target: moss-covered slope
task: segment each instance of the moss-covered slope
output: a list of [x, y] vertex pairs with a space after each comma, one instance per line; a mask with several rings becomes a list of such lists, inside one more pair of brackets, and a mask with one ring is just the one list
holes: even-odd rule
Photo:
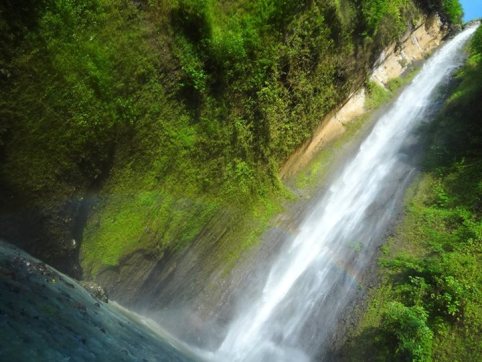
[[369, 69], [382, 48], [406, 31], [425, 14], [439, 11], [447, 22], [461, 20], [456, 1], [390, 1], [332, 0], [328, 1], [236, 0], [219, 2], [214, 0], [140, 1], [87, 0], [80, 3], [63, 0], [28, 1], [2, 2], [0, 78], [1, 236], [16, 242], [50, 263], [76, 276], [81, 274], [76, 262], [81, 244], [82, 265], [88, 276], [117, 263], [135, 250], [144, 250], [157, 259], [190, 243], [212, 219], [223, 215], [225, 222], [235, 224], [225, 242], [231, 245], [220, 259], [235, 259], [244, 248], [252, 244], [268, 219], [279, 209], [278, 200], [285, 192], [278, 179], [278, 169], [288, 155], [308, 137], [321, 118], [364, 82]]

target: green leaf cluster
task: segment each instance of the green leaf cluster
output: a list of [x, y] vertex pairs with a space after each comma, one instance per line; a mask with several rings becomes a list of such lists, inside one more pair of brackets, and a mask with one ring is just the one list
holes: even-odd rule
[[425, 9], [425, 11], [430, 12], [438, 12], [446, 22], [448, 22], [454, 25], [458, 25], [462, 24], [463, 16], [463, 8], [459, 0], [418, 0], [418, 5]]
[[428, 313], [421, 307], [407, 307], [401, 303], [397, 302], [391, 302], [388, 306], [386, 311], [383, 316], [381, 327], [386, 335], [389, 342], [394, 345], [395, 353], [394, 358], [400, 360], [422, 362], [427, 362], [431, 361], [433, 333], [427, 325]]

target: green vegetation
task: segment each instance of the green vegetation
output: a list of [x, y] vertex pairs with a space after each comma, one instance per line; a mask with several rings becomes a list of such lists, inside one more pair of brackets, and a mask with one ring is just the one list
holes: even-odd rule
[[336, 164], [336, 155], [340, 155], [343, 147], [361, 136], [364, 125], [370, 120], [370, 114], [368, 113], [355, 119], [345, 126], [346, 128], [343, 134], [327, 144], [323, 146], [323, 150], [316, 155], [313, 160], [296, 175], [294, 186], [298, 189], [310, 194], [313, 190], [315, 193], [319, 186], [324, 183], [329, 175], [330, 168]]
[[[426, 10], [419, 2], [406, 0], [386, 1], [332, 0], [328, 1], [234, 0], [221, 2], [212, 0], [140, 1], [87, 0], [80, 3], [66, 0], [8, 1], [1, 4], [0, 109], [1, 185], [9, 202], [0, 206], [2, 214], [10, 214], [16, 209], [35, 208], [40, 215], [18, 228], [46, 233], [45, 238], [28, 236], [27, 248], [35, 248], [35, 255], [55, 264], [49, 257], [68, 239], [73, 218], [65, 217], [64, 210], [72, 200], [99, 192], [100, 201], [87, 222], [82, 243], [82, 262], [87, 274], [116, 264], [133, 250], [146, 249], [158, 256], [189, 244], [212, 218], [226, 217], [259, 233], [286, 193], [278, 179], [278, 169], [290, 153], [310, 136], [318, 121], [365, 81], [367, 73], [382, 47], [396, 39], [425, 13], [444, 10], [441, 3]], [[238, 254], [256, 238], [240, 230], [232, 233], [226, 259]]]
[[443, 0], [442, 3], [442, 7], [443, 11], [451, 22], [454, 24], [460, 24], [462, 23], [463, 15], [464, 15], [462, 6], [458, 0]]
[[406, 208], [404, 218], [395, 235], [383, 248], [380, 263], [381, 285], [370, 293], [368, 308], [362, 319], [356, 332], [346, 349], [347, 360], [359, 361], [369, 356], [375, 361], [476, 361], [482, 356], [482, 278], [480, 272], [482, 265], [481, 243], [482, 239], [481, 203], [482, 199], [482, 129], [480, 125], [482, 86], [482, 27], [479, 27], [473, 39], [467, 64], [458, 75], [459, 84], [446, 104], [428, 136], [430, 145], [424, 165], [424, 171], [412, 193]]
[[400, 77], [390, 80], [386, 85], [386, 87], [384, 87], [379, 84], [375, 82], [370, 81], [367, 85], [368, 96], [366, 106], [369, 110], [373, 110], [379, 107], [384, 104], [396, 94], [400, 88], [411, 82], [416, 75], [417, 75], [420, 68], [416, 67], [412, 67], [407, 70], [406, 74]]
[[387, 309], [382, 318], [381, 327], [388, 340], [392, 342], [395, 352], [394, 359], [406, 361], [416, 361], [425, 362], [431, 360], [432, 346], [432, 332], [427, 325], [427, 312], [420, 306], [407, 307], [401, 303], [397, 302], [393, 302], [388, 305]]
[[296, 175], [295, 184], [294, 186], [299, 189], [304, 189], [309, 192], [311, 188], [315, 190], [321, 183], [325, 182], [325, 178], [329, 175], [330, 168], [336, 164], [336, 156], [343, 156], [342, 151], [343, 147], [354, 142], [363, 135], [363, 131], [369, 120], [373, 118], [374, 114], [381, 106], [385, 105], [397, 95], [400, 89], [412, 81], [414, 77], [418, 74], [420, 67], [410, 67], [402, 76], [393, 79], [388, 82], [385, 87], [372, 81], [367, 82], [366, 87], [367, 92], [365, 102], [366, 112], [362, 115], [353, 120], [345, 126], [346, 128], [344, 133], [331, 142], [323, 146], [323, 151], [318, 153], [308, 166], [303, 169]]
[[462, 24], [463, 16], [463, 10], [462, 6], [458, 0], [418, 0], [418, 4], [424, 9], [429, 12], [435, 10], [439, 12], [445, 20], [448, 20], [452, 24], [458, 25]]
[[394, 98], [400, 89], [411, 81], [416, 75], [420, 68], [414, 67], [401, 76], [389, 81], [385, 88], [377, 83], [371, 81], [367, 83], [366, 87], [367, 91], [365, 104], [366, 112], [346, 125], [344, 133], [331, 142], [323, 146], [323, 151], [318, 153], [308, 166], [303, 169], [296, 175], [295, 184], [296, 189], [305, 189], [309, 194], [310, 189], [315, 189], [324, 182], [326, 177], [329, 176], [330, 167], [333, 167], [336, 163], [336, 156], [343, 156], [342, 151], [343, 147], [352, 143], [358, 139], [363, 135], [363, 131], [369, 120], [373, 118], [373, 112]]
[[384, 33], [397, 33], [399, 34], [406, 30], [405, 13], [413, 11], [413, 5], [412, 1], [402, 0], [387, 1], [371, 0], [361, 2], [363, 16], [364, 18], [368, 34], [373, 35], [380, 35]]

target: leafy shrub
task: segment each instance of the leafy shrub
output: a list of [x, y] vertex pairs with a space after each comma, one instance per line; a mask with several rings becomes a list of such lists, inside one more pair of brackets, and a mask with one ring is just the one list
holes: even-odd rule
[[406, 19], [404, 15], [413, 5], [412, 3], [406, 0], [368, 0], [362, 2], [362, 12], [367, 36], [376, 36], [385, 44], [393, 39], [407, 29]]
[[427, 321], [428, 313], [421, 307], [407, 307], [401, 303], [397, 302], [393, 302], [388, 305], [385, 313], [383, 314], [381, 327], [387, 337], [395, 357], [400, 361], [415, 361], [426, 362], [431, 361], [433, 333], [427, 325]]
[[463, 14], [463, 9], [461, 5], [459, 0], [417, 0], [418, 5], [426, 11], [432, 13], [437, 12], [441, 15], [444, 20], [449, 22], [453, 24], [459, 24], [462, 22]]
[[463, 10], [462, 6], [459, 1], [460, 0], [443, 0], [442, 5], [442, 9], [443, 13], [447, 16], [450, 22], [454, 24], [459, 24], [462, 22], [463, 14]]
[[468, 296], [469, 290], [466, 285], [456, 279], [452, 276], [444, 276], [435, 280], [436, 284], [436, 290], [430, 295], [435, 305], [435, 307], [439, 313], [448, 317], [456, 319], [460, 319], [463, 314], [463, 308]]

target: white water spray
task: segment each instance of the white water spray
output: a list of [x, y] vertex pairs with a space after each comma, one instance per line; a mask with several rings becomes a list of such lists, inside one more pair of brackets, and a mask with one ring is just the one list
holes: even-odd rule
[[239, 317], [233, 321], [223, 342], [213, 356], [214, 361], [300, 361], [308, 361], [320, 350], [320, 345], [329, 343], [327, 339], [338, 320], [340, 313], [357, 286], [357, 277], [373, 256], [377, 243], [388, 225], [414, 168], [404, 150], [416, 126], [421, 124], [431, 107], [436, 89], [463, 61], [462, 48], [477, 28], [473, 27], [462, 32], [442, 47], [424, 66], [421, 72], [403, 92], [390, 110], [381, 117], [356, 154], [302, 224], [291, 244], [275, 261], [260, 297], [242, 310]]

